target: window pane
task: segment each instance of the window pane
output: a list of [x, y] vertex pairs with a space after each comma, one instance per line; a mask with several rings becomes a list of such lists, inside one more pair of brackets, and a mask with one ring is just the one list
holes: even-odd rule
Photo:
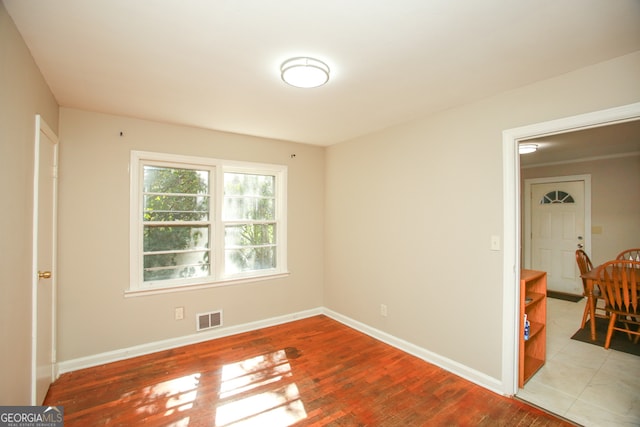
[[275, 176], [269, 175], [262, 175], [235, 173], [224, 173], [224, 180], [225, 196], [250, 196], [273, 197], [275, 196]]
[[225, 226], [225, 247], [229, 248], [239, 246], [258, 246], [270, 244], [275, 244], [275, 234], [276, 228], [275, 224], [242, 224], [236, 225]]
[[143, 191], [146, 193], [171, 193], [194, 194], [207, 194], [209, 189], [209, 173], [207, 170], [185, 169], [145, 165], [144, 168], [144, 178]]
[[144, 281], [152, 281], [185, 278], [205, 277], [209, 275], [210, 268], [208, 251], [195, 251], [197, 252], [152, 254], [144, 256]]
[[275, 247], [271, 246], [267, 247], [234, 249], [229, 249], [225, 251], [225, 270], [226, 274], [233, 274], [248, 271], [270, 269], [274, 269], [276, 265]]
[[223, 220], [273, 220], [275, 217], [275, 199], [253, 198], [234, 198], [225, 197], [225, 205], [223, 211]]
[[149, 226], [144, 226], [143, 247], [143, 252], [171, 251], [175, 251], [201, 249], [205, 249], [209, 247], [209, 226]]
[[146, 194], [144, 197], [144, 210], [143, 217], [144, 221], [207, 221], [209, 218], [209, 196], [182, 196], [154, 194]]
[[275, 218], [275, 176], [234, 173], [224, 173], [224, 180], [225, 185], [223, 218], [225, 220], [271, 220]]

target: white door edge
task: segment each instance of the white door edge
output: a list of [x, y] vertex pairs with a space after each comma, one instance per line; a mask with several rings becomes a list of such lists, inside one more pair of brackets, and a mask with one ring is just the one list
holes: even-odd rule
[[586, 129], [605, 125], [640, 119], [640, 102], [622, 106], [506, 130], [503, 131], [502, 149], [503, 155], [503, 237], [504, 244], [503, 261], [503, 298], [502, 365], [501, 376], [504, 395], [515, 395], [518, 391], [518, 361], [519, 307], [520, 253], [520, 170], [517, 146], [520, 140], [576, 130]]
[[[32, 285], [31, 293], [32, 297], [31, 363], [30, 405], [39, 405], [43, 402], [37, 402], [37, 354], [36, 350], [37, 338], [38, 315], [37, 311], [38, 303], [37, 299], [38, 273], [38, 228], [39, 188], [40, 145], [41, 141], [40, 134], [44, 133], [54, 144], [54, 165], [57, 177], [58, 154], [58, 139], [56, 135], [40, 115], [36, 113], [35, 118], [34, 153], [33, 193], [32, 240]], [[57, 222], [57, 180], [54, 179], [53, 198], [53, 250], [52, 256], [53, 260], [52, 279], [52, 317], [51, 321], [52, 335], [52, 370], [51, 375], [53, 380], [57, 376], [56, 353], [56, 302], [57, 294], [56, 290], [57, 276], [55, 269], [57, 262], [57, 227], [54, 226]]]

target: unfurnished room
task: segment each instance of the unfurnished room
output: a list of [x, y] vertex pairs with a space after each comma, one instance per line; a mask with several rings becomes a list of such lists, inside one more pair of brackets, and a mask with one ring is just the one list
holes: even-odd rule
[[460, 0], [351, 0], [155, 0], [0, 0], [0, 175], [3, 186], [0, 304], [0, 425], [37, 418], [65, 426], [285, 426], [640, 425], [640, 2], [636, 0]]

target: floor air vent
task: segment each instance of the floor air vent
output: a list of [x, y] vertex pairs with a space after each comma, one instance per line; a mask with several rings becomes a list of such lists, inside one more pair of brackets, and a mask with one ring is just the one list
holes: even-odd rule
[[222, 326], [222, 311], [222, 310], [205, 313], [198, 313], [196, 318], [197, 320], [197, 331], [201, 331], [218, 327]]

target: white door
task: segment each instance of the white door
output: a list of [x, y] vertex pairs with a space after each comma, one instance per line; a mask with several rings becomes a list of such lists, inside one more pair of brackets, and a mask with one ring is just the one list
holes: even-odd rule
[[56, 285], [56, 244], [57, 154], [57, 137], [38, 114], [36, 121], [34, 164], [33, 239], [32, 332], [32, 376], [31, 405], [41, 405], [51, 384], [55, 377], [55, 307]]
[[547, 272], [547, 284], [548, 290], [572, 294], [582, 294], [583, 289], [575, 257], [576, 249], [585, 247], [585, 182], [581, 180], [571, 181], [539, 183], [531, 185], [530, 201], [531, 211], [531, 259], [530, 264], [532, 269]]

